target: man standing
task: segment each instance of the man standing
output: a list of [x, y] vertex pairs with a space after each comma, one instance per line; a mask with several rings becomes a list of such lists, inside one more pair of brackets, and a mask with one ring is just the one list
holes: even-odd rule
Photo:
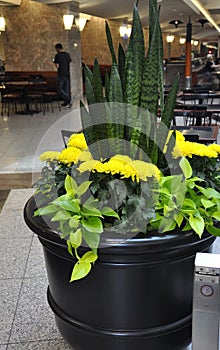
[[61, 43], [56, 43], [55, 48], [57, 52], [54, 59], [54, 63], [57, 68], [58, 88], [58, 92], [61, 97], [64, 101], [61, 106], [71, 107], [71, 103], [70, 84], [70, 69], [69, 65], [72, 60], [69, 53], [64, 51]]

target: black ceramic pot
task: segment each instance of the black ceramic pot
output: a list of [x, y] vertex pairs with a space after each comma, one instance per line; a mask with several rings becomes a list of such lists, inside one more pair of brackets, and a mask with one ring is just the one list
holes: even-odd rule
[[25, 221], [31, 230], [37, 234], [43, 246], [48, 277], [48, 301], [55, 315], [57, 325], [64, 338], [77, 350], [185, 350], [191, 341], [191, 329], [194, 259], [197, 252], [208, 251], [215, 238], [205, 233], [201, 240], [193, 233], [167, 235], [163, 237], [157, 236], [145, 238], [133, 239], [115, 246], [110, 246], [99, 250], [99, 258], [89, 275], [84, 279], [71, 283], [69, 281], [73, 265], [73, 261], [67, 250], [65, 242], [49, 229], [40, 217], [34, 219], [33, 214], [35, 203], [33, 196], [27, 203], [24, 210]]

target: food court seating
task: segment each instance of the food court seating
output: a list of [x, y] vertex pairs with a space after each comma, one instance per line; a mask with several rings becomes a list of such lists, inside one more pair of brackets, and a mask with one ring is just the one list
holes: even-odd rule
[[21, 89], [15, 87], [9, 84], [4, 84], [4, 89], [1, 89], [1, 115], [3, 115], [5, 113], [9, 116], [11, 108], [12, 108], [13, 112], [17, 113], [17, 109], [19, 103], [20, 105], [23, 101], [23, 95]]

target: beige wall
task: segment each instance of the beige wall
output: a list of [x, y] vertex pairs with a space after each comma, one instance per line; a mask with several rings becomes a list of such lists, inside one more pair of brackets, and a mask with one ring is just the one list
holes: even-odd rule
[[[47, 5], [28, 0], [22, 0], [21, 6], [12, 7], [3, 7], [3, 14], [6, 20], [6, 31], [0, 36], [3, 41], [4, 52], [5, 50], [6, 70], [17, 70], [21, 71], [36, 70], [55, 70], [52, 60], [55, 54], [54, 45], [58, 42], [63, 43], [64, 48], [68, 49], [68, 31], [63, 30], [63, 25], [62, 16], [65, 12], [66, 4]], [[111, 59], [107, 43], [105, 32], [105, 20], [97, 17], [93, 17], [87, 23], [85, 28], [81, 35], [82, 56], [85, 63], [92, 65], [96, 56], [100, 64], [111, 64]], [[110, 20], [109, 25], [112, 33], [115, 49], [117, 52], [118, 43], [123, 41], [119, 35], [119, 27], [122, 22], [115, 20]], [[180, 56], [181, 49], [177, 39], [172, 45], [171, 56]], [[164, 49], [165, 59], [167, 56], [167, 44], [164, 40]], [[147, 50], [148, 33], [144, 29]]]

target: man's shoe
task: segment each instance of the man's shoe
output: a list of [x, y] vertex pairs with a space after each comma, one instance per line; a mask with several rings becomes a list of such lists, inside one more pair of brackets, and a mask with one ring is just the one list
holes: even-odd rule
[[68, 104], [64, 102], [60, 105], [63, 106], [65, 106], [65, 108]]
[[70, 109], [71, 109], [72, 105], [72, 103], [70, 103], [65, 106]]

